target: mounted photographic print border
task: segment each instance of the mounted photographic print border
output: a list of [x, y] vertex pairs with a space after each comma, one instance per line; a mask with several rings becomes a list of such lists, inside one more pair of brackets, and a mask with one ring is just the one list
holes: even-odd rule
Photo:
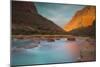
[[11, 31], [11, 66], [19, 66], [36, 65], [49, 64], [68, 63], [85, 62], [96, 61], [96, 6], [92, 5], [85, 5], [69, 4], [51, 3], [37, 2], [15, 1], [11, 1], [12, 14], [11, 15], [12, 19], [11, 26], [12, 24]]

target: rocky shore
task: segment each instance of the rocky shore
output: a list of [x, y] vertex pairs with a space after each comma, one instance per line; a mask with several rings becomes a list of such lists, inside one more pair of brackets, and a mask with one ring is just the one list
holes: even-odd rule
[[77, 61], [82, 61], [80, 62], [87, 61], [95, 61], [96, 59], [96, 44], [95, 40], [91, 39], [89, 41], [85, 40], [87, 41], [83, 43], [81, 43], [80, 48], [80, 59]]

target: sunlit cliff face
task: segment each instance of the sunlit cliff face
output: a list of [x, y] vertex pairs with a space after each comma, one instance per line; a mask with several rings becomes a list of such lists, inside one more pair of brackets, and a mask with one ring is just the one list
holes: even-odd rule
[[72, 18], [69, 23], [64, 26], [64, 30], [67, 31], [67, 32], [80, 27], [84, 27], [91, 26], [93, 22], [96, 18], [96, 7], [94, 6], [88, 6], [84, 8], [83, 9], [76, 12], [76, 13]]

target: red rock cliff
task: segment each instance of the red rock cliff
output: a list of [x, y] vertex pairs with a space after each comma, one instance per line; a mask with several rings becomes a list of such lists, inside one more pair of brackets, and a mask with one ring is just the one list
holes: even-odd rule
[[92, 25], [94, 20], [96, 19], [96, 7], [94, 6], [87, 6], [81, 10], [77, 11], [75, 15], [73, 17], [68, 24], [65, 25], [64, 30], [68, 32], [69, 31], [76, 29], [80, 27], [87, 27]]

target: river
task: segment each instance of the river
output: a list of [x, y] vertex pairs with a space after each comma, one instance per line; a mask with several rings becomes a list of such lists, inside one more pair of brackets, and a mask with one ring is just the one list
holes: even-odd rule
[[[63, 63], [76, 62], [80, 57], [80, 53], [79, 55], [80, 51], [79, 53], [80, 47], [79, 49], [79, 44], [81, 41], [85, 41], [84, 40], [70, 41], [67, 40], [67, 38], [61, 38], [59, 39], [54, 39], [53, 41], [43, 40], [35, 41], [28, 39], [22, 40], [24, 39], [20, 40], [22, 39], [14, 39], [12, 40], [11, 53], [11, 65], [31, 65], [44, 64], [59, 63]], [[35, 47], [31, 47], [33, 46], [35, 45]]]

